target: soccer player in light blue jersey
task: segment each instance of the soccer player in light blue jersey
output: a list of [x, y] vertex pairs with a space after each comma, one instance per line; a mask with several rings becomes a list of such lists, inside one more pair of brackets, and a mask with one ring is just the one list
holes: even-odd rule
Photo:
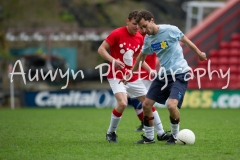
[[[147, 11], [140, 11], [137, 16], [136, 21], [138, 24], [140, 29], [147, 34], [144, 40], [144, 44], [140, 53], [132, 70], [133, 75], [138, 69], [140, 62], [145, 60], [146, 55], [156, 53], [158, 58], [161, 63], [161, 67], [159, 72], [152, 84], [149, 90], [143, 103], [144, 121], [145, 136], [142, 135], [142, 140], [135, 142], [138, 144], [154, 143], [154, 119], [152, 111], [152, 107], [155, 102], [157, 102], [161, 104], [165, 104], [166, 100], [168, 99], [167, 105], [170, 116], [170, 122], [172, 135], [166, 143], [167, 144], [176, 144], [176, 137], [179, 131], [180, 115], [179, 108], [180, 110], [184, 97], [184, 95], [188, 85], [189, 76], [192, 76], [189, 72], [191, 68], [188, 65], [187, 61], [184, 59], [182, 47], [180, 45], [179, 40], [185, 44], [196, 53], [201, 61], [207, 60], [205, 53], [200, 51], [176, 26], [170, 25], [159, 25], [155, 24], [153, 16], [151, 12]], [[123, 79], [122, 82], [127, 83], [127, 81]]]

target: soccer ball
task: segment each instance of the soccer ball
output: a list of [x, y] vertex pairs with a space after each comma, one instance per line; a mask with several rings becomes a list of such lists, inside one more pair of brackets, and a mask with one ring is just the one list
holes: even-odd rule
[[180, 144], [184, 145], [189, 144], [194, 144], [195, 140], [195, 135], [191, 130], [187, 129], [183, 129], [178, 133], [177, 138], [177, 143]]

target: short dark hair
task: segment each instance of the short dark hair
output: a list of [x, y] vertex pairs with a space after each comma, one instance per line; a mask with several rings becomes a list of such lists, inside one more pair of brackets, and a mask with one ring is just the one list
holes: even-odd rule
[[137, 16], [139, 11], [137, 10], [132, 11], [130, 14], [129, 12], [128, 20], [136, 19]]
[[154, 18], [153, 14], [150, 12], [145, 10], [143, 11], [138, 12], [138, 14], [136, 18], [136, 22], [139, 23], [142, 18], [147, 21], [149, 21], [153, 18]]

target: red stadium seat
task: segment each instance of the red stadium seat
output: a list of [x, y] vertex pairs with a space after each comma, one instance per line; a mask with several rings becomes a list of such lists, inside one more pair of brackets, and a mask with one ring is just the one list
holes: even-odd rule
[[201, 82], [202, 83], [206, 83], [210, 81], [209, 77], [207, 76], [209, 75], [206, 75], [200, 78]]
[[[221, 76], [220, 71], [218, 67], [219, 66], [210, 66], [210, 69], [207, 73], [208, 79], [213, 83], [215, 81], [219, 80], [219, 79]], [[210, 79], [211, 76], [211, 81]]]
[[220, 49], [219, 52], [219, 56], [224, 57], [228, 57], [229, 55], [229, 50], [227, 49]]
[[191, 67], [192, 69], [192, 73], [193, 71], [194, 76], [196, 76], [196, 72], [194, 72], [195, 69], [200, 67], [196, 66], [193, 66], [195, 67]]
[[235, 86], [236, 88], [234, 89], [240, 89], [240, 74], [237, 74], [237, 80], [235, 84]]
[[230, 73], [233, 74], [240, 74], [240, 71], [238, 66], [236, 65], [231, 65], [229, 66], [230, 70]]
[[240, 50], [236, 49], [232, 49], [229, 51], [230, 55], [230, 56], [235, 57], [240, 57]]
[[205, 76], [200, 78], [201, 86], [201, 88], [207, 89], [205, 88], [210, 88], [211, 84], [211, 81], [210, 81], [208, 76], [207, 75]]
[[229, 65], [238, 65], [240, 62], [239, 63], [239, 58], [237, 57], [230, 57], [228, 61], [229, 61]]
[[230, 49], [230, 43], [228, 42], [223, 41], [221, 42], [220, 43], [220, 49], [228, 49], [226, 50]]
[[219, 64], [222, 65], [228, 65], [229, 63], [228, 58], [226, 57], [220, 57], [219, 60]]
[[240, 41], [231, 41], [230, 44], [230, 49], [236, 49], [240, 50]]
[[234, 74], [231, 74], [230, 77], [230, 81], [236, 83], [238, 80], [238, 75]]
[[198, 89], [198, 85], [197, 80], [195, 77], [194, 79], [189, 81], [188, 88], [191, 89]]
[[189, 81], [188, 85], [188, 89], [195, 89], [194, 83], [193, 83]]
[[213, 83], [209, 84], [209, 88], [212, 89], [221, 89], [220, 86], [219, 80], [212, 80], [212, 82]]
[[217, 57], [219, 55], [219, 51], [214, 49], [215, 50], [210, 50], [209, 55], [210, 53], [210, 58], [213, 57]]
[[236, 85], [236, 89], [240, 89], [240, 81], [238, 81], [238, 83]]
[[209, 62], [211, 66], [212, 65], [218, 65], [219, 63], [219, 61], [217, 57], [213, 58], [212, 58], [207, 61], [212, 61], [210, 62]]
[[236, 84], [238, 83], [235, 83], [230, 80], [228, 87], [228, 89], [237, 89], [238, 88]]
[[232, 40], [240, 41], [240, 33], [233, 33], [231, 36], [231, 40], [234, 41]]
[[207, 68], [208, 62], [209, 61], [198, 61], [198, 68]]
[[[211, 69], [211, 78], [212, 77], [211, 81], [215, 81], [219, 79], [221, 76], [220, 72], [218, 71], [220, 70], [215, 69]], [[210, 81], [210, 76], [209, 78], [210, 75], [208, 74], [208, 78]], [[218, 72], [218, 74], [215, 72], [213, 72], [214, 70]], [[209, 71], [209, 73], [210, 73], [210, 72]]]
[[210, 66], [210, 70], [213, 71], [214, 70], [219, 71], [219, 69], [218, 65], [211, 64]]
[[[208, 77], [209, 81], [213, 84], [215, 83], [216, 85], [216, 83], [219, 79], [221, 76], [219, 69], [214, 69], [210, 68], [212, 69], [208, 72]], [[210, 79], [211, 77], [211, 81]]]
[[204, 89], [211, 89], [212, 84], [211, 83], [210, 81], [205, 81], [201, 80], [201, 88]]
[[198, 64], [202, 64], [207, 65], [208, 63], [208, 61], [207, 60], [203, 61], [198, 60]]
[[219, 72], [221, 68], [222, 71], [224, 75], [230, 68], [230, 66], [226, 65], [219, 65]]
[[227, 84], [227, 78], [226, 77], [224, 78], [219, 79], [219, 82], [218, 80], [216, 84], [217, 88], [215, 89], [222, 89], [223, 86], [224, 88]]
[[238, 75], [234, 74], [230, 74], [230, 76], [229, 87], [227, 88], [232, 89], [236, 89], [237, 87], [238, 79]]

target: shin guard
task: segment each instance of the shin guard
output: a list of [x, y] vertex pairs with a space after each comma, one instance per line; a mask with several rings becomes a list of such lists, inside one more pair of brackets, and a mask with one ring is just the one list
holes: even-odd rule
[[144, 126], [150, 127], [149, 126], [149, 122], [150, 120], [154, 120], [154, 117], [152, 117], [144, 116], [144, 118], [143, 122]]

